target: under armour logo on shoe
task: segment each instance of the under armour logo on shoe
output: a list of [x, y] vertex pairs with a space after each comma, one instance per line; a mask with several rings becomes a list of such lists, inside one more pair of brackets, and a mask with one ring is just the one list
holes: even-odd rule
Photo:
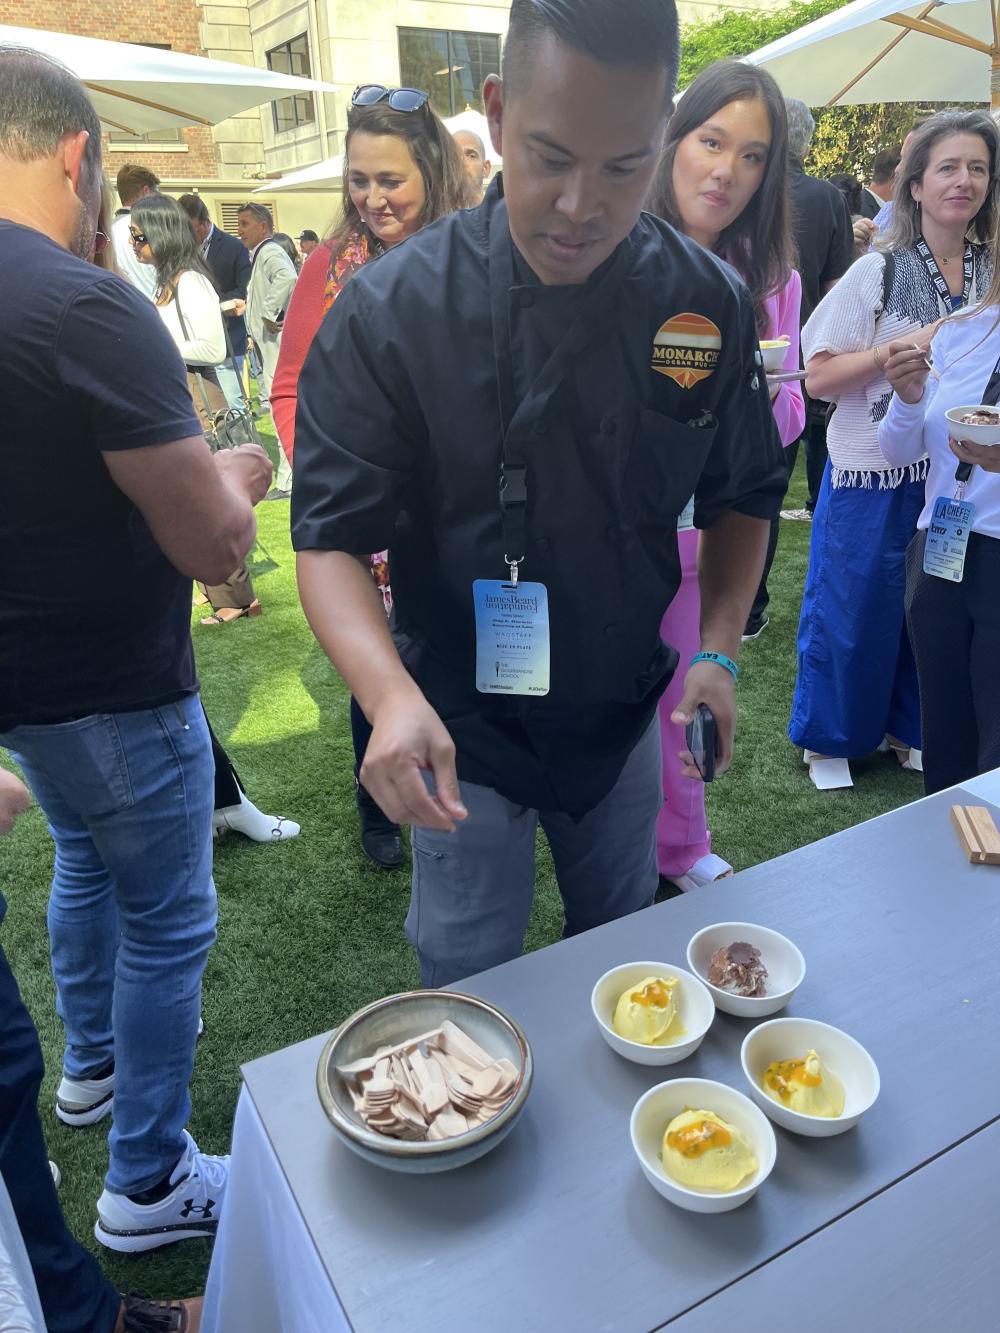
[[205, 1206], [196, 1205], [193, 1199], [186, 1199], [184, 1208], [181, 1211], [180, 1216], [186, 1218], [193, 1213], [201, 1214], [204, 1220], [210, 1220], [212, 1217], [212, 1210], [215, 1205], [215, 1201], [211, 1199], [207, 1199]]

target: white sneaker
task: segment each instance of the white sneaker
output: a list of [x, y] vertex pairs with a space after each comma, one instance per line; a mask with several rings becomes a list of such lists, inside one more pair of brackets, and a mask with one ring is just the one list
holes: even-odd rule
[[83, 1126], [95, 1123], [112, 1112], [115, 1076], [113, 1071], [103, 1079], [72, 1080], [64, 1076], [59, 1085], [56, 1096], [56, 1115], [63, 1123], [73, 1126]]
[[813, 518], [813, 513], [807, 509], [803, 508], [799, 509], [789, 509], [780, 511], [780, 517], [787, 521], [804, 521], [811, 522]]
[[[115, 1076], [114, 1071], [101, 1080], [72, 1080], [64, 1075], [57, 1090], [55, 1113], [61, 1121], [71, 1126], [84, 1126], [94, 1123], [112, 1112]], [[197, 1040], [203, 1036], [205, 1030], [203, 1018], [199, 1017]]]
[[166, 1197], [155, 1204], [143, 1205], [134, 1202], [126, 1196], [104, 1190], [98, 1202], [98, 1219], [93, 1230], [97, 1240], [109, 1249], [125, 1253], [143, 1252], [190, 1238], [215, 1236], [228, 1182], [229, 1156], [213, 1156], [201, 1152], [188, 1132], [184, 1131], [186, 1148], [169, 1179], [174, 1187]]

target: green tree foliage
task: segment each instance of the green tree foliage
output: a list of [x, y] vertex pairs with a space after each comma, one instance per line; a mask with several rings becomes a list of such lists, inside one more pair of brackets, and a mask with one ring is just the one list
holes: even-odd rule
[[[873, 157], [882, 149], [899, 146], [914, 120], [938, 108], [931, 104], [895, 103], [813, 109], [818, 127], [806, 165], [818, 177], [846, 171], [866, 182]], [[843, 6], [848, 0], [797, 0], [782, 9], [758, 12], [729, 11], [716, 20], [683, 27], [679, 84], [682, 89], [704, 68], [718, 59], [743, 56]], [[810, 59], [808, 48], [800, 55], [803, 60]]]

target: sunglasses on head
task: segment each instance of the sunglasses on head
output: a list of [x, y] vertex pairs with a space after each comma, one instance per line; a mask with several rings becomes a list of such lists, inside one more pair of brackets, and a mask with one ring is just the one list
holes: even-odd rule
[[362, 107], [373, 106], [384, 100], [388, 101], [389, 108], [398, 112], [409, 113], [419, 111], [428, 103], [430, 95], [425, 91], [413, 88], [389, 88], [382, 85], [371, 84], [358, 86], [355, 90], [351, 102], [351, 106]]
[[135, 246], [142, 246], [148, 244], [148, 238], [143, 232], [130, 231], [130, 237], [131, 243]]

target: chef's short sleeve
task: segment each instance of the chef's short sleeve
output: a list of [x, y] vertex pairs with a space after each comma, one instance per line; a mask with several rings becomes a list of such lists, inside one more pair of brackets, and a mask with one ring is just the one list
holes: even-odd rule
[[695, 493], [695, 526], [707, 528], [725, 511], [734, 510], [752, 517], [771, 519], [777, 517], [787, 484], [787, 473], [764, 374], [757, 364], [758, 337], [752, 304], [748, 293], [741, 283], [736, 288], [729, 318], [721, 323], [722, 345], [716, 378], [714, 414], [718, 423], [715, 438]]
[[414, 464], [414, 442], [424, 429], [391, 336], [382, 330], [360, 274], [349, 283], [325, 317], [308, 352], [299, 378], [295, 438], [295, 481], [291, 505], [292, 544], [295, 550], [336, 550], [359, 555], [383, 550], [391, 544], [395, 523]]

